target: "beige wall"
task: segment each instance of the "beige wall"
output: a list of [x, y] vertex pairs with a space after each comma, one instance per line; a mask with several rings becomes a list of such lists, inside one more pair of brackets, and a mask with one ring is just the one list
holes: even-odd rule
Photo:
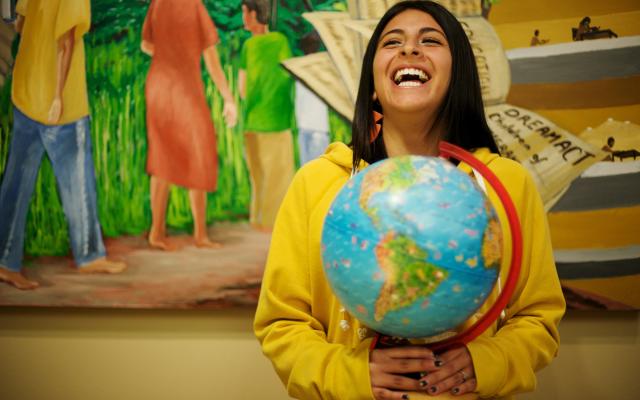
[[[252, 311], [164, 311], [33, 309], [2, 308], [0, 312], [0, 400], [58, 400], [208, 399], [258, 399], [267, 400], [286, 399], [285, 392], [267, 360], [263, 357], [251, 332]], [[538, 391], [520, 398], [527, 399], [635, 399], [640, 391], [640, 315], [636, 312], [572, 312], [561, 322], [562, 343], [560, 356], [551, 366], [539, 374], [540, 380]]]

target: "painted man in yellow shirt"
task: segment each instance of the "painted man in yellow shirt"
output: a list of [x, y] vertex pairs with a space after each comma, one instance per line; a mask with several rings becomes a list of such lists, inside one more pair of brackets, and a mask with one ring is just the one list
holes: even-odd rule
[[90, 27], [90, 0], [21, 0], [15, 9], [19, 15], [16, 26], [21, 38], [13, 72], [12, 99], [14, 106], [14, 123], [8, 158], [0, 188], [0, 279], [20, 289], [34, 289], [39, 283], [28, 279], [20, 273], [23, 255], [25, 228], [29, 202], [34, 188], [41, 160], [46, 152], [52, 164], [69, 229], [71, 246], [79, 272], [119, 273], [126, 268], [125, 264], [107, 260], [97, 213], [95, 176], [93, 164], [88, 102], [85, 75], [85, 61], [83, 37]]

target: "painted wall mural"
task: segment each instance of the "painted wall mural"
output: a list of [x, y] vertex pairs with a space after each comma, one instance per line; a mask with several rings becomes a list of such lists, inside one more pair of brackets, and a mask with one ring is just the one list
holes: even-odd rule
[[[362, 53], [376, 21], [394, 1], [353, 0], [345, 1], [140, 0], [128, 2], [112, 0], [25, 0], [3, 2], [0, 34], [0, 305], [154, 308], [212, 308], [255, 305], [275, 212], [296, 167], [320, 154], [329, 141], [348, 141]], [[474, 48], [489, 122], [503, 154], [524, 164], [534, 177], [547, 208], [558, 270], [570, 308], [640, 309], [640, 223], [640, 27], [633, 23], [640, 15], [640, 6], [625, 0], [608, 6], [595, 1], [558, 5], [549, 1], [441, 0], [462, 22]]]

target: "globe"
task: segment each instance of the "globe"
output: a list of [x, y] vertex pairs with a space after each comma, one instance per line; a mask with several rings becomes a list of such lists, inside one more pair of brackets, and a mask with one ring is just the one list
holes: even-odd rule
[[405, 156], [385, 159], [369, 166], [348, 181], [331, 204], [323, 225], [321, 252], [324, 272], [332, 289], [344, 308], [368, 327], [388, 336], [408, 338], [435, 337], [452, 331], [469, 319], [486, 300], [497, 280], [502, 254], [502, 234], [495, 210], [485, 194], [473, 179], [448, 161], [437, 157]]

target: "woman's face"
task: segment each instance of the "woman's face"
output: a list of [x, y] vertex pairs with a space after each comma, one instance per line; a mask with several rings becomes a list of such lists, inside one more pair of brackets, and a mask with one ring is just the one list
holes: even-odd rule
[[373, 74], [375, 93], [383, 108], [383, 114], [390, 111], [403, 112], [436, 112], [446, 95], [450, 83], [452, 61], [450, 49], [443, 30], [431, 15], [421, 11], [410, 9], [402, 12], [390, 20], [380, 37], [373, 63]]

